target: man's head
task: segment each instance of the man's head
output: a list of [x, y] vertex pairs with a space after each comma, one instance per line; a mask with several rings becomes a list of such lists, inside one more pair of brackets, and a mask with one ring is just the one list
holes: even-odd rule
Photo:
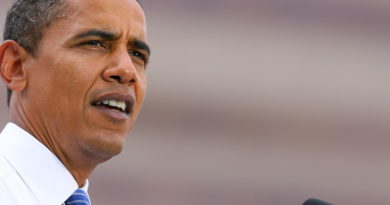
[[11, 9], [8, 15], [4, 37], [6, 41], [0, 47], [0, 72], [3, 80], [12, 92], [11, 108], [11, 120], [20, 124], [34, 135], [58, 155], [63, 155], [70, 159], [77, 155], [88, 155], [102, 159], [106, 159], [120, 152], [125, 138], [133, 126], [143, 102], [146, 85], [146, 75], [145, 70], [150, 53], [146, 38], [146, 27], [144, 14], [137, 0], [19, 0]]
[[[45, 30], [51, 23], [59, 18], [64, 15], [65, 9], [65, 4], [64, 0], [17, 0], [10, 9], [7, 14], [7, 18], [6, 23], [4, 29], [3, 40], [12, 40], [16, 42], [23, 47], [30, 53], [34, 56], [43, 34]], [[8, 87], [7, 90], [7, 104], [9, 105], [12, 92]]]

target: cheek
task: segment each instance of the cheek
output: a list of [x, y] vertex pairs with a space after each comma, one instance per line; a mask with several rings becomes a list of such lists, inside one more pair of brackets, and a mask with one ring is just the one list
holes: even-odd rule
[[87, 71], [92, 71], [85, 67], [85, 65], [76, 59], [68, 58], [61, 58], [54, 61], [52, 59], [48, 59], [45, 64], [41, 64], [34, 72], [34, 77], [32, 80], [34, 84], [40, 84], [35, 88], [35, 92], [41, 93], [43, 95], [47, 98], [48, 102], [51, 102], [52, 106], [55, 106], [55, 111], [59, 114], [64, 114], [69, 113], [70, 110], [75, 110], [80, 109], [80, 105], [84, 102], [86, 93], [87, 93], [94, 81], [94, 74]]
[[80, 95], [85, 94], [90, 88], [95, 81], [98, 74], [97, 67], [85, 60], [80, 57], [76, 57], [69, 55], [70, 57], [61, 60], [55, 67], [57, 68], [56, 77], [57, 81], [63, 84], [65, 91], [73, 91], [70, 93], [70, 97], [80, 97]]
[[137, 100], [137, 105], [140, 107], [142, 104], [144, 100], [146, 92], [147, 86], [147, 80], [145, 75], [141, 75], [137, 84], [135, 87], [136, 96]]

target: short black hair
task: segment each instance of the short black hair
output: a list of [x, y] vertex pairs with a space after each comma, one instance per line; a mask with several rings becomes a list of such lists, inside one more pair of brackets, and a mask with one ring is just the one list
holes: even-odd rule
[[[8, 12], [4, 29], [3, 40], [12, 40], [16, 42], [23, 47], [27, 51], [34, 56], [36, 52], [41, 39], [46, 28], [53, 22], [65, 13], [65, 4], [63, 0], [17, 0], [12, 6]], [[12, 91], [7, 87], [7, 104], [10, 105], [10, 99]]]

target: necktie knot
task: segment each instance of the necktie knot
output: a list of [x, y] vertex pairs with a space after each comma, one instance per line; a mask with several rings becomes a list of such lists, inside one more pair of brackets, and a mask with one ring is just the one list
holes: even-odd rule
[[65, 205], [90, 205], [89, 197], [88, 196], [86, 192], [81, 189], [77, 189], [65, 202]]

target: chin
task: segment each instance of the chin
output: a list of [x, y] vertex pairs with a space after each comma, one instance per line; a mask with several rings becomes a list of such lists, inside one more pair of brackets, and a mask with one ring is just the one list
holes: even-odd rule
[[109, 159], [119, 154], [123, 149], [125, 142], [125, 137], [111, 136], [98, 136], [100, 137], [95, 137], [95, 139], [86, 143], [85, 146], [87, 150], [92, 156], [93, 157], [98, 158], [104, 161]]

